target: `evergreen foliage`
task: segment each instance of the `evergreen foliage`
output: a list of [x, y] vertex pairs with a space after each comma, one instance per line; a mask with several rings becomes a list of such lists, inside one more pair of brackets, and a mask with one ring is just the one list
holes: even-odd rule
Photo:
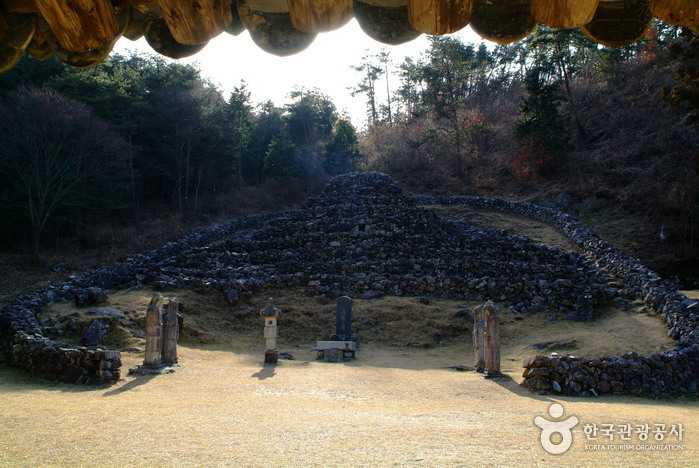
[[[583, 190], [606, 190], [656, 212], [682, 212], [688, 227], [698, 224], [697, 171], [687, 148], [696, 147], [699, 98], [697, 39], [691, 31], [655, 22], [645, 40], [620, 49], [602, 48], [576, 30], [556, 30], [542, 26], [525, 40], [507, 45], [467, 44], [452, 36], [432, 37], [424, 53], [395, 65], [388, 50], [366, 55], [353, 67], [359, 78], [351, 93], [366, 97], [367, 129], [359, 134], [348, 118], [340, 116], [331, 98], [314, 89], [295, 89], [284, 107], [268, 102], [254, 104], [245, 83], [239, 83], [228, 97], [204, 78], [196, 67], [153, 56], [114, 55], [98, 66], [82, 70], [71, 68], [52, 58], [40, 63], [26, 55], [11, 71], [0, 76], [0, 108], [5, 127], [0, 135], [0, 195], [3, 201], [2, 214], [14, 227], [4, 232], [5, 239], [17, 236], [24, 226], [39, 226], [39, 235], [51, 226], [73, 226], [93, 213], [131, 208], [134, 212], [152, 205], [165, 206], [181, 220], [211, 209], [206, 200], [265, 184], [290, 185], [295, 180], [312, 181], [343, 172], [366, 168], [391, 171], [394, 176], [417, 174], [416, 178], [427, 190], [488, 191], [490, 186], [538, 184], [562, 180]], [[75, 169], [82, 177], [55, 207], [32, 221], [32, 188], [22, 187], [17, 161], [26, 158], [30, 136], [51, 133], [41, 125], [64, 125], [40, 116], [30, 121], [16, 114], [41, 93], [55, 106], [52, 118], [81, 114], [85, 136], [97, 129], [113, 162], [95, 175]], [[665, 95], [680, 117], [656, 103], [664, 84]], [[645, 115], [635, 118], [623, 117], [626, 107], [644, 109]], [[64, 130], [65, 138], [78, 143], [85, 140], [73, 130]], [[82, 150], [86, 156], [65, 153], [60, 157], [90, 159], [92, 147]], [[662, 74], [671, 67], [676, 67], [675, 82]], [[637, 90], [624, 101], [618, 96], [626, 89]], [[589, 107], [605, 95], [604, 105], [593, 111]], [[26, 122], [23, 134], [13, 122]], [[22, 86], [34, 86], [31, 97]], [[673, 118], [669, 128], [658, 131]], [[637, 201], [646, 197], [652, 204]]]
[[526, 94], [520, 105], [520, 116], [516, 125], [516, 133], [520, 146], [520, 157], [518, 163], [518, 169], [522, 175], [549, 168], [553, 159], [566, 153], [570, 148], [569, 126], [566, 118], [559, 113], [560, 102], [565, 100], [565, 96], [560, 92], [560, 86], [556, 83], [547, 84], [542, 77], [541, 68], [535, 67], [528, 71], [524, 81]]

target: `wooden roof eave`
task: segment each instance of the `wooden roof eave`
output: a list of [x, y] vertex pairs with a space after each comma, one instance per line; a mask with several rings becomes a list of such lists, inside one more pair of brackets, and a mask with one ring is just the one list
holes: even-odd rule
[[468, 25], [485, 39], [503, 44], [523, 39], [540, 23], [553, 27], [579, 28], [595, 42], [614, 47], [629, 44], [642, 37], [648, 24], [654, 17], [673, 24], [699, 29], [699, 1], [695, 0], [334, 0], [323, 2], [312, 0], [82, 0], [0, 0], [0, 71], [10, 70], [24, 51], [41, 60], [52, 53], [73, 66], [90, 66], [107, 57], [115, 41], [122, 36], [132, 40], [144, 36], [156, 52], [174, 58], [191, 55], [202, 49], [208, 41], [222, 32], [236, 35], [247, 29], [255, 43], [265, 51], [278, 55], [289, 55], [299, 52], [312, 43], [317, 33], [337, 29], [354, 17], [367, 35], [382, 43], [397, 44], [409, 41], [424, 33], [438, 35], [455, 32]]

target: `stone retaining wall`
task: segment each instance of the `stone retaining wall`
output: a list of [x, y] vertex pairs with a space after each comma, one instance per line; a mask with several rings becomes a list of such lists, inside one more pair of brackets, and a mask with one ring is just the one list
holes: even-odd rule
[[591, 232], [573, 216], [551, 209], [526, 203], [487, 198], [454, 196], [446, 197], [416, 196], [416, 202], [423, 205], [458, 205], [498, 210], [522, 215], [552, 224], [575, 244], [600, 268], [619, 278], [636, 297], [660, 315], [669, 328], [668, 335], [677, 340], [676, 347], [669, 352], [645, 357], [629, 352], [620, 357], [584, 358], [549, 356], [534, 356], [524, 360], [524, 380], [522, 385], [533, 390], [566, 395], [598, 395], [610, 393], [650, 397], [666, 397], [683, 395], [698, 396], [699, 368], [699, 301], [689, 299], [678, 291], [675, 284], [664, 280], [637, 260], [623, 253]]
[[80, 348], [71, 347], [65, 344], [54, 342], [40, 335], [31, 335], [21, 332], [16, 332], [8, 354], [8, 361], [10, 365], [21, 368], [33, 375], [50, 380], [57, 380], [68, 383], [100, 384], [119, 380], [120, 376], [121, 359], [120, 352], [101, 348], [96, 349]]
[[697, 364], [699, 360], [699, 345], [695, 344], [687, 347], [679, 347], [667, 353], [641, 356], [631, 351], [620, 357], [582, 358], [563, 356], [533, 356], [524, 360], [523, 364], [525, 368], [523, 385], [531, 390], [573, 396], [630, 395], [642, 397], [663, 398], [681, 396], [698, 396], [699, 370]]
[[98, 384], [116, 381], [120, 378], [121, 357], [119, 351], [100, 348], [72, 347], [64, 343], [55, 342], [43, 336], [44, 331], [37, 321], [37, 314], [44, 308], [54, 303], [75, 300], [79, 306], [92, 305], [86, 299], [107, 296], [99, 292], [103, 289], [121, 289], [142, 285], [139, 281], [138, 272], [163, 262], [180, 250], [205, 245], [242, 230], [259, 228], [271, 215], [256, 215], [230, 221], [193, 234], [155, 250], [138, 255], [123, 262], [88, 271], [63, 284], [17, 297], [14, 302], [0, 311], [0, 352], [6, 353], [9, 364], [23, 369], [31, 374], [42, 378], [72, 383]]
[[[241, 218], [202, 231], [120, 263], [85, 272], [63, 284], [20, 296], [0, 312], [0, 350], [9, 355], [10, 363], [45, 378], [92, 383], [118, 378], [119, 352], [68, 347], [45, 338], [35, 315], [51, 303], [73, 300], [83, 305], [92, 298], [104, 298], [103, 290], [148, 287], [159, 289], [190, 288], [215, 289], [236, 298], [239, 289], [250, 291], [268, 286], [305, 286], [319, 294], [355, 293], [369, 298], [384, 295], [437, 295], [506, 301], [518, 313], [555, 310], [574, 320], [592, 319], [592, 306], [599, 302], [635, 296], [661, 315], [677, 345], [671, 352], [640, 358], [631, 354], [624, 357], [591, 359], [538, 357], [526, 360], [523, 385], [534, 390], [574, 395], [613, 393], [649, 396], [696, 395], [699, 373], [697, 317], [699, 305], [678, 292], [675, 286], [589, 231], [575, 217], [547, 208], [509, 200], [469, 197], [403, 197], [399, 186], [386, 174], [349, 174], [332, 180], [320, 197], [310, 200], [303, 209]], [[521, 236], [507, 236], [498, 231], [482, 232], [462, 223], [446, 222], [419, 208], [415, 204], [472, 206], [520, 214], [552, 224], [579, 247], [583, 255], [535, 245]]]

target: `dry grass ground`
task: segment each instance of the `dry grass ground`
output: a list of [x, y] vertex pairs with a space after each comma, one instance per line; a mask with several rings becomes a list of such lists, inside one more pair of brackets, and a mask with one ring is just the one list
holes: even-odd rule
[[[320, 296], [309, 296], [304, 289], [271, 289], [262, 291], [235, 305], [228, 305], [220, 293], [199, 293], [189, 290], [162, 292], [166, 300], [177, 300], [183, 304], [185, 320], [180, 343], [196, 347], [205, 346], [227, 349], [232, 338], [255, 340], [261, 336], [261, 321], [258, 311], [265, 306], [268, 297], [273, 297], [276, 305], [281, 310], [279, 342], [289, 350], [310, 348], [317, 340], [326, 338], [335, 328], [335, 302]], [[550, 323], [545, 313], [526, 315], [516, 314], [503, 306], [500, 311], [503, 361], [519, 364], [523, 358], [537, 353], [554, 351], [583, 356], [619, 355], [631, 350], [646, 355], [671, 348], [675, 345], [666, 335], [667, 330], [658, 317], [647, 312], [641, 307], [622, 310], [609, 307], [596, 310], [596, 320], [589, 322], [572, 322], [562, 318]], [[353, 299], [353, 329], [359, 336], [362, 343], [391, 348], [419, 348], [438, 349], [455, 345], [461, 346], [471, 339], [472, 319], [468, 312], [478, 303], [430, 297], [429, 304], [423, 304], [417, 297], [388, 297], [371, 300]], [[150, 290], [113, 291], [108, 304], [125, 312], [125, 319], [103, 318], [111, 327], [104, 344], [122, 349], [144, 346], [145, 310], [154, 292]], [[76, 333], [57, 336], [60, 340], [78, 343], [81, 335], [96, 316], [86, 314], [88, 308], [76, 309], [72, 303], [61, 303], [46, 309], [39, 318], [52, 317], [63, 327], [71, 319], [77, 321]], [[554, 341], [575, 343], [564, 349], [537, 350], [530, 345]]]
[[579, 251], [576, 245], [551, 225], [525, 216], [502, 212], [471, 207], [465, 207], [457, 205], [435, 205], [424, 207], [436, 212], [439, 217], [452, 220], [462, 220], [479, 229], [499, 229], [504, 230], [509, 234], [518, 234], [532, 239], [536, 242], [545, 244], [549, 246], [571, 251]]
[[[611, 354], [632, 350], [647, 354], [671, 345], [658, 318], [631, 311], [605, 310], [595, 322], [582, 324], [560, 320], [549, 324], [543, 316], [531, 315], [517, 321], [509, 310], [502, 310], [503, 367], [508, 379], [487, 381], [474, 372], [457, 372], [451, 366], [472, 364], [469, 318], [453, 314], [468, 304], [438, 299], [425, 306], [415, 298], [388, 298], [372, 301], [355, 301], [355, 328], [364, 342], [355, 361], [337, 365], [319, 362], [310, 347], [333, 329], [334, 304], [296, 290], [268, 290], [247, 299], [249, 304], [226, 306], [218, 296], [179, 291], [163, 294], [186, 304], [186, 327], [180, 352], [180, 365], [174, 374], [152, 377], [127, 375], [113, 387], [94, 389], [41, 381], [0, 365], [0, 420], [0, 464], [19, 466], [408, 466], [526, 465], [689, 466], [699, 463], [699, 403], [690, 401], [656, 402], [633, 398], [607, 397], [599, 399], [563, 398], [536, 395], [520, 387], [522, 358], [538, 352], [529, 346], [537, 341], [576, 340], [576, 349], [561, 352]], [[585, 445], [609, 443], [618, 448], [620, 441], [586, 441], [582, 424], [682, 424], [686, 431], [682, 441], [668, 437], [667, 443], [683, 446], [681, 450], [657, 451], [634, 448], [642, 443], [634, 437], [632, 450], [592, 451]], [[572, 449], [560, 456], [548, 455], [539, 444], [540, 431], [532, 421], [554, 402], [562, 402], [567, 415], [578, 416]], [[264, 368], [262, 326], [257, 312], [271, 294], [282, 311], [280, 350], [293, 353], [295, 360]], [[152, 291], [114, 292], [110, 302], [127, 313], [126, 323], [140, 323]], [[142, 363], [143, 353], [124, 353], [124, 369]], [[76, 310], [63, 304], [50, 310], [48, 314], [69, 315]], [[143, 345], [137, 336], [122, 346]]]
[[[438, 349], [390, 349], [368, 345], [361, 349], [355, 362], [333, 365], [313, 360], [309, 351], [295, 352], [299, 360], [282, 362], [276, 367], [262, 367], [260, 341], [231, 335], [229, 350], [180, 348], [180, 366], [174, 374], [153, 377], [129, 375], [113, 387], [94, 389], [37, 381], [16, 370], [0, 365], [0, 464], [7, 466], [301, 466], [552, 466], [696, 466], [699, 461], [699, 403], [686, 401], [656, 402], [632, 398], [610, 397], [600, 399], [556, 398], [531, 394], [512, 380], [485, 380], [478, 374], [444, 368], [451, 365], [471, 362], [465, 347], [451, 346]], [[585, 446], [594, 443], [619, 445], [618, 436], [613, 442], [587, 441], [582, 429], [583, 424], [630, 424], [682, 424], [685, 430], [682, 442], [669, 436], [664, 443], [682, 446], [674, 451], [641, 450], [637, 436], [632, 436], [633, 450], [592, 451]], [[547, 454], [540, 445], [540, 430], [532, 422], [537, 415], [546, 416], [551, 403], [560, 402], [565, 408], [564, 418], [574, 414], [580, 422], [573, 430], [573, 445], [567, 453], [557, 456]], [[141, 363], [142, 355], [125, 354], [125, 367]]]
[[[588, 356], [636, 351], [645, 355], [674, 346], [660, 320], [637, 306], [629, 310], [600, 309], [594, 323], [546, 322], [546, 313], [519, 317], [504, 308], [501, 312], [504, 380], [486, 380], [474, 372], [457, 372], [452, 366], [472, 364], [471, 318], [460, 310], [473, 308], [475, 303], [433, 298], [425, 305], [416, 298], [389, 297], [371, 301], [354, 300], [354, 327], [363, 342], [356, 361], [336, 365], [316, 361], [311, 346], [334, 330], [334, 301], [308, 295], [302, 290], [278, 289], [247, 296], [238, 305], [228, 305], [220, 294], [173, 290], [162, 295], [183, 302], [185, 321], [179, 353], [180, 365], [173, 374], [154, 376], [125, 375], [114, 387], [90, 388], [43, 381], [0, 363], [0, 465], [5, 466], [445, 466], [698, 466], [699, 462], [699, 402], [693, 401], [651, 401], [628, 397], [564, 398], [536, 395], [520, 387], [522, 358], [539, 352], [530, 345], [545, 341], [574, 342], [573, 346], [557, 352]], [[110, 303], [125, 312], [125, 319], [111, 319], [107, 344], [124, 349], [143, 346], [144, 313], [153, 291], [135, 290], [112, 293]], [[578, 417], [570, 450], [559, 456], [547, 454], [540, 444], [540, 429], [533, 424], [535, 416], [545, 416], [553, 401], [565, 406], [564, 419], [571, 415]], [[633, 433], [629, 442], [605, 438], [590, 442], [581, 429], [585, 424], [684, 425], [683, 440], [671, 435], [661, 442], [643, 442]], [[270, 295], [280, 309], [280, 350], [290, 352], [296, 358], [273, 367], [263, 367], [262, 324], [258, 312]], [[484, 221], [484, 213], [471, 215], [493, 227], [506, 228], [556, 246], [560, 240], [545, 225], [522, 218], [509, 221], [497, 215]], [[41, 318], [54, 317], [61, 328], [74, 319], [77, 327], [59, 338], [74, 342], [94, 316], [61, 303], [45, 311]], [[143, 362], [143, 352], [123, 352], [124, 370]], [[649, 450], [647, 444], [674, 445], [675, 450]], [[608, 444], [607, 451], [590, 450], [589, 445]]]

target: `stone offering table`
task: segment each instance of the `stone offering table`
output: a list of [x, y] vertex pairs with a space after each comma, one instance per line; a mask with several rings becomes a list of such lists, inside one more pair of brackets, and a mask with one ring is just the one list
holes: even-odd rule
[[318, 359], [323, 359], [327, 362], [341, 362], [347, 359], [355, 359], [358, 340], [357, 335], [352, 333], [351, 325], [352, 319], [352, 298], [345, 296], [337, 298], [336, 307], [336, 330], [327, 341], [318, 341], [314, 349], [318, 354]]
[[340, 362], [346, 359], [355, 359], [356, 355], [356, 343], [352, 341], [317, 341], [314, 349], [318, 352], [318, 359], [323, 359], [328, 362]]

